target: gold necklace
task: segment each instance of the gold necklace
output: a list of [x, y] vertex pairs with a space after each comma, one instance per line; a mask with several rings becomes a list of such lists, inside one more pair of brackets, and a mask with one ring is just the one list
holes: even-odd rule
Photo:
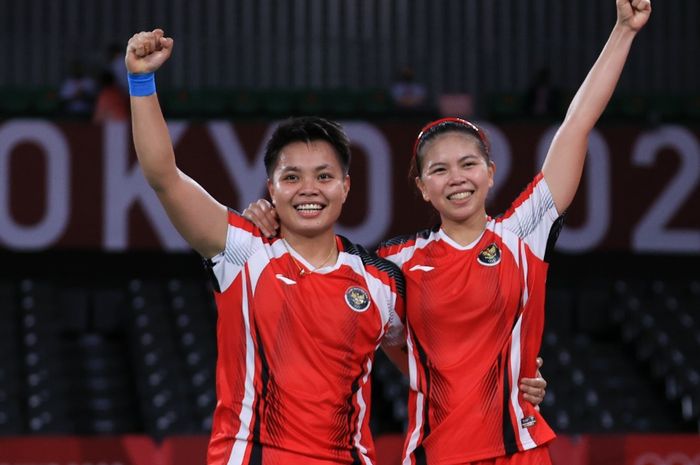
[[297, 268], [298, 268], [300, 277], [306, 274], [311, 274], [324, 267], [331, 257], [336, 248], [335, 238], [333, 245], [330, 250], [329, 253], [324, 260], [319, 266], [315, 267], [308, 271], [298, 262], [292, 253], [289, 245], [285, 239], [283, 239], [285, 247], [288, 252], [290, 257]]

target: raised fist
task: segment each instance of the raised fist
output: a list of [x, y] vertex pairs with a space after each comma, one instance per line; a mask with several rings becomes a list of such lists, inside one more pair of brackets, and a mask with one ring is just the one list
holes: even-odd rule
[[171, 55], [174, 40], [164, 36], [164, 31], [160, 29], [154, 29], [153, 31], [147, 32], [140, 32], [132, 36], [127, 45], [125, 60], [127, 71], [132, 74], [142, 74], [156, 71]]

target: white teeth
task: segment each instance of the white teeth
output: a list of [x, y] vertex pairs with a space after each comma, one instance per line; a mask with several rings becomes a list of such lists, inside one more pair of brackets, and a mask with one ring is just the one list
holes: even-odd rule
[[459, 192], [457, 193], [451, 194], [448, 198], [448, 199], [453, 200], [460, 200], [465, 199], [471, 196], [473, 192]]
[[319, 204], [304, 204], [294, 207], [298, 210], [309, 211], [313, 211], [320, 210], [324, 207], [323, 206]]

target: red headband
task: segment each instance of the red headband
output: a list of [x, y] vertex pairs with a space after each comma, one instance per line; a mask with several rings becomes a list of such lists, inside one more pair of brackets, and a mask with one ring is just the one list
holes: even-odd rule
[[454, 123], [465, 127], [475, 132], [485, 147], [488, 155], [489, 147], [488, 139], [482, 130], [474, 124], [462, 118], [450, 117], [445, 117], [447, 118], [438, 119], [427, 124], [423, 127], [418, 135], [414, 144], [412, 157], [415, 159], [417, 155], [418, 146], [420, 145], [425, 134], [434, 127], [444, 123]]

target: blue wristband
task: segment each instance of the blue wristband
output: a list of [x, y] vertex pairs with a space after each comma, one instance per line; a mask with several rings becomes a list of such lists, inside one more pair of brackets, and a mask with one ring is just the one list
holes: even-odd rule
[[152, 95], [156, 92], [155, 79], [155, 75], [152, 71], [151, 73], [139, 74], [134, 74], [128, 73], [128, 78], [129, 92], [131, 96], [139, 97]]

